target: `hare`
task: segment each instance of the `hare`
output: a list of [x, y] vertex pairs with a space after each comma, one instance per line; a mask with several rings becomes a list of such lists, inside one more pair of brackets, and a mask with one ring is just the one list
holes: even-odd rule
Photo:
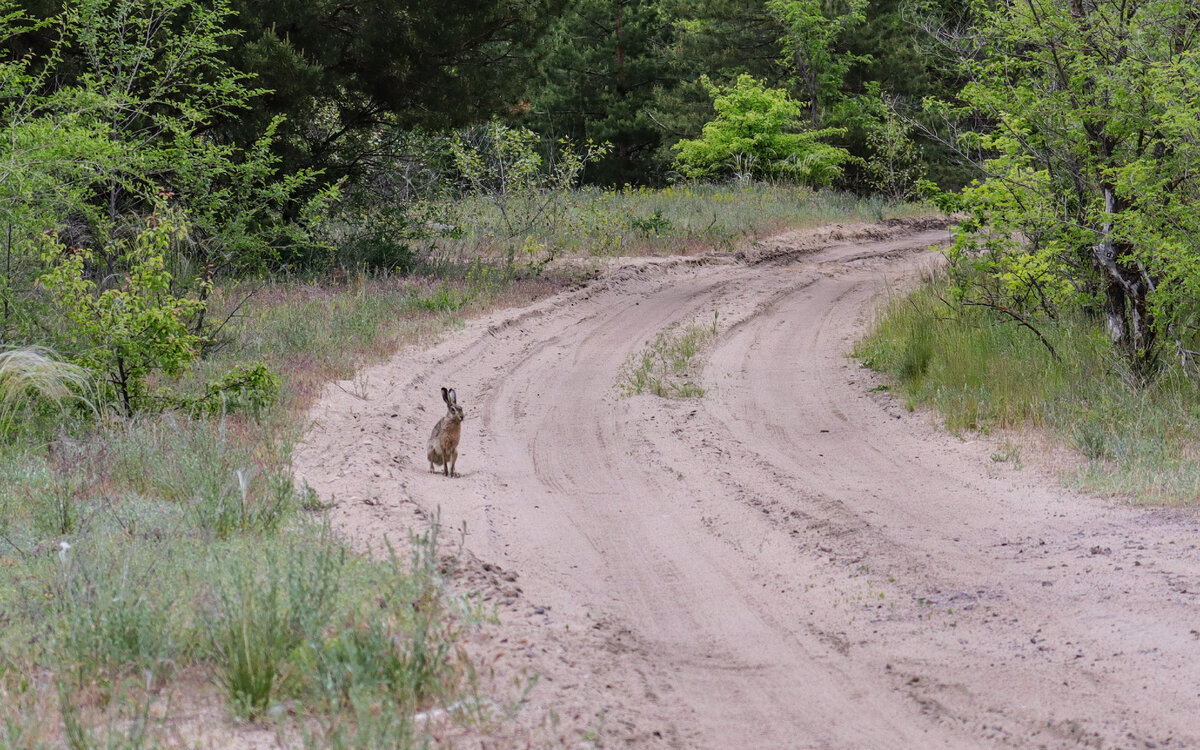
[[457, 405], [455, 390], [441, 387], [442, 396], [448, 408], [448, 413], [439, 420], [434, 427], [427, 446], [431, 473], [436, 471], [435, 465], [442, 465], [446, 476], [458, 476], [455, 469], [462, 422], [465, 416], [463, 408]]

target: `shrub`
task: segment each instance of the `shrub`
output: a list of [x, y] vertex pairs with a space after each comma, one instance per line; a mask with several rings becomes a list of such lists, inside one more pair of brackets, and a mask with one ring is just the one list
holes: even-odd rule
[[843, 134], [841, 129], [802, 130], [803, 106], [794, 100], [782, 89], [769, 89], [752, 77], [743, 73], [731, 87], [721, 88], [705, 78], [703, 82], [713, 99], [717, 117], [704, 126], [700, 139], [684, 139], [675, 144], [676, 168], [686, 178], [694, 180], [726, 176], [732, 172], [741, 172], [748, 175], [785, 178], [814, 187], [828, 186], [842, 174], [842, 166], [851, 156], [843, 149], [819, 141], [823, 138]]
[[116, 396], [125, 414], [130, 416], [146, 404], [146, 378], [157, 370], [173, 376], [199, 355], [200, 336], [190, 332], [187, 323], [205, 307], [202, 300], [174, 296], [171, 277], [165, 267], [165, 254], [173, 235], [184, 228], [168, 211], [150, 216], [143, 231], [127, 244], [120, 261], [129, 268], [120, 287], [101, 289], [87, 267], [95, 263], [95, 253], [85, 248], [69, 249], [56, 239], [48, 238], [43, 258], [49, 268], [39, 281], [50, 292], [52, 303], [68, 326], [60, 332], [67, 351], [77, 363], [97, 373]]

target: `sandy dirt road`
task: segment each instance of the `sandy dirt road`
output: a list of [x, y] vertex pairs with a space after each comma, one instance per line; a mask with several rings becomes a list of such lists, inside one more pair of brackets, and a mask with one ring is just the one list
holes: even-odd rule
[[[942, 230], [853, 227], [779, 236], [740, 255], [638, 262], [532, 306], [476, 321], [430, 348], [407, 350], [334, 389], [312, 410], [313, 429], [296, 456], [297, 472], [326, 499], [336, 498], [335, 523], [363, 545], [404, 538], [406, 527], [439, 509], [444, 527], [466, 526], [471, 564], [460, 582], [496, 605], [503, 624], [480, 633], [472, 647], [498, 683], [536, 670], [543, 678], [529, 693], [517, 725], [459, 745], [733, 748], [1200, 748], [1200, 523], [1192, 512], [1140, 510], [1062, 490], [1035, 467], [993, 459], [994, 443], [945, 435], [880, 391], [878, 378], [846, 356], [889, 288], [908, 284], [938, 256], [926, 248], [946, 238]], [[703, 398], [623, 397], [617, 385], [627, 361], [670, 326], [713, 322], [715, 310], [720, 334], [703, 359]], [[456, 480], [429, 473], [423, 453], [430, 428], [444, 410], [437, 396], [440, 385], [454, 386], [467, 412]]]

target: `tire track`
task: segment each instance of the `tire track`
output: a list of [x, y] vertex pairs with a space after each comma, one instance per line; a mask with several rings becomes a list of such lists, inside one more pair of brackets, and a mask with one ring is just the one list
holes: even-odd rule
[[[844, 356], [889, 283], [911, 278], [931, 259], [922, 249], [945, 233], [927, 232], [866, 242], [811, 242], [794, 234], [741, 263], [670, 262], [641, 264], [523, 311], [477, 322], [430, 349], [407, 352], [365, 374], [386, 387], [367, 405], [333, 392], [314, 409], [314, 431], [296, 457], [297, 469], [317, 491], [350, 499], [336, 511], [343, 533], [364, 541], [402, 534], [406, 504], [440, 512], [447, 527], [465, 522], [470, 552], [519, 575], [524, 594], [505, 595], [513, 618], [536, 603], [540, 619], [501, 626], [492, 642], [529, 641], [560, 655], [536, 663], [548, 679], [531, 694], [534, 705], [561, 716], [588, 700], [612, 707], [619, 726], [608, 735], [635, 746], [798, 748], [1200, 746], [1200, 671], [1195, 616], [1200, 580], [1194, 515], [1133, 512], [1055, 489], [1034, 473], [996, 467], [983, 444], [967, 445], [940, 433], [871, 390], [878, 381]], [[661, 331], [718, 310], [722, 330], [706, 361], [704, 399], [619, 398], [615, 386], [626, 361]], [[414, 460], [429, 416], [416, 407], [441, 383], [456, 386], [467, 411], [458, 482], [428, 475]], [[352, 501], [360, 496], [381, 499], [367, 510]]]

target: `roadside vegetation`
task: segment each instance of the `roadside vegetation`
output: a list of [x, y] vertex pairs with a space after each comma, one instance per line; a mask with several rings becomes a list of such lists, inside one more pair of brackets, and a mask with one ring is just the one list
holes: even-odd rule
[[[226, 739], [240, 721], [266, 722], [298, 746], [405, 747], [419, 745], [421, 730], [411, 718], [426, 708], [463, 705], [458, 721], [479, 721], [479, 711], [468, 717], [471, 668], [457, 644], [459, 632], [489, 614], [448, 594], [443, 576], [452, 544], [439, 543], [437, 525], [364, 558], [331, 536], [323, 521], [324, 501], [294, 484], [288, 451], [303, 429], [303, 408], [325, 382], [405, 341], [436, 334], [490, 301], [482, 297], [454, 310], [446, 309], [428, 286], [364, 281], [361, 287], [305, 286], [271, 290], [245, 306], [206, 368], [223, 369], [244, 355], [280, 374], [280, 399], [238, 412], [140, 414], [132, 419], [94, 416], [72, 368], [52, 361], [13, 363], [11, 349], [3, 382], [10, 400], [9, 419], [22, 424], [0, 451], [0, 702], [0, 745], [7, 747], [156, 747]], [[31, 428], [29, 418], [55, 426], [44, 431]]]
[[910, 402], [936, 404], [952, 429], [1046, 424], [1087, 460], [1075, 479], [1085, 487], [1145, 502], [1195, 503], [1200, 496], [1197, 369], [1197, 286], [1200, 282], [1196, 201], [1200, 196], [1196, 165], [1200, 132], [1192, 81], [1197, 71], [1197, 40], [1187, 22], [1199, 9], [1195, 3], [1055, 3], [1038, 1], [1015, 5], [970, 4], [970, 24], [930, 23], [931, 44], [941, 50], [965, 83], [954, 97], [927, 100], [926, 111], [941, 118], [926, 131], [977, 169], [978, 178], [955, 194], [926, 185], [928, 194], [956, 218], [946, 274], [906, 301], [895, 301], [861, 351], [866, 360], [896, 376]]
[[[453, 328], [469, 316], [557, 291], [616, 256], [728, 251], [783, 229], [953, 212], [962, 217], [949, 278], [896, 308], [863, 352], [905, 382], [913, 401], [944, 404], [953, 428], [1053, 424], [1088, 457], [1087, 485], [1159, 500], [1195, 497], [1196, 203], [1193, 37], [1171, 24], [1179, 3], [1087, 4], [1098, 21], [949, 2], [754, 0], [612, 4], [588, 0], [475, 3], [308, 3], [304, 14], [280, 0], [0, 0], [0, 605], [0, 746], [92, 748], [205, 744], [205, 735], [267, 727], [290, 746], [396, 748], [429, 744], [428, 716], [474, 728], [499, 719], [462, 650], [461, 635], [490, 614], [448, 587], [454, 545], [435, 524], [382, 550], [350, 550], [327, 529], [327, 502], [296, 483], [289, 464], [308, 407], [330, 381]], [[715, 321], [665, 333], [628, 367], [628, 391], [697, 396], [692, 360], [715, 334]], [[1137, 46], [1112, 77], [1085, 51], [1109, 49], [1106, 28]], [[1050, 66], [1059, 39], [1078, 59], [1064, 82]], [[982, 54], [925, 54], [934, 39]], [[1028, 86], [1016, 86], [1004, 59], [1021, 58]]]
[[1182, 368], [1172, 368], [1147, 383], [1111, 345], [1091, 314], [1076, 310], [1038, 327], [1036, 334], [1008, 316], [984, 306], [960, 306], [950, 302], [950, 281], [942, 274], [910, 295], [894, 297], [881, 313], [870, 334], [859, 344], [855, 354], [866, 364], [892, 377], [907, 408], [932, 407], [951, 431], [1020, 431], [1030, 427], [1048, 431], [1053, 441], [1078, 453], [1079, 461], [1066, 478], [1083, 489], [1140, 503], [1195, 504], [1200, 483], [1200, 392], [1195, 377]]

